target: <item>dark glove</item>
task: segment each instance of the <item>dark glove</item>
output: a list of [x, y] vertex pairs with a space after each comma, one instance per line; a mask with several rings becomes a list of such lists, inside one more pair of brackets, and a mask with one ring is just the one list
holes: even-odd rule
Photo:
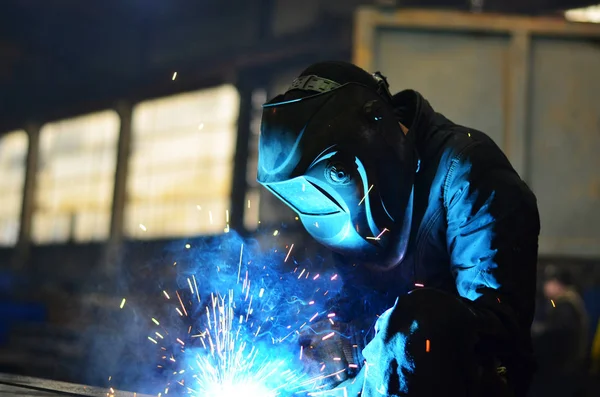
[[466, 303], [454, 296], [440, 291], [429, 289], [420, 289], [398, 299], [395, 305], [381, 316], [376, 325], [377, 332], [375, 337], [363, 351], [366, 362], [363, 397], [410, 395], [450, 395], [473, 396], [478, 382], [479, 367], [475, 349], [477, 338], [475, 316]]

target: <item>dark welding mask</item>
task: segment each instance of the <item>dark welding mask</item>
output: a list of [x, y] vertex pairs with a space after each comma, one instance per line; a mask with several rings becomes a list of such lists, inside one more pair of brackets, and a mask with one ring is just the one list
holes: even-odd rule
[[[413, 146], [401, 129], [387, 95], [372, 87], [357, 83], [340, 84], [314, 75], [297, 78], [286, 94], [278, 96], [264, 105], [259, 146], [258, 181], [295, 211], [306, 229], [319, 243], [358, 262], [373, 265], [380, 269], [390, 269], [400, 263], [405, 253], [409, 237], [412, 208], [412, 189], [417, 160]], [[295, 89], [311, 94], [290, 99]], [[377, 87], [384, 87], [387, 94], [387, 82], [376, 79]]]

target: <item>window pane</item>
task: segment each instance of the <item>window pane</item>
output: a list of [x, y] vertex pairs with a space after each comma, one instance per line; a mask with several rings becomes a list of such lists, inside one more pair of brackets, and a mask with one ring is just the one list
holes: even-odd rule
[[109, 110], [71, 119], [45, 124], [40, 131], [40, 150], [39, 167], [37, 172], [36, 205], [33, 221], [32, 239], [38, 243], [63, 242], [71, 238], [76, 241], [102, 240], [108, 238], [116, 161], [116, 153], [120, 122], [117, 113]]
[[11, 132], [0, 136], [0, 242], [0, 246], [10, 246], [15, 244], [18, 239], [20, 215], [24, 183], [27, 151], [28, 139], [25, 131], [20, 130]]
[[231, 84], [218, 87], [144, 102], [134, 108], [133, 119], [132, 152], [130, 156], [125, 217], [125, 231], [128, 236], [139, 238], [173, 237], [200, 234], [223, 233], [228, 223], [227, 214], [230, 198], [234, 151], [240, 100], [237, 90]]

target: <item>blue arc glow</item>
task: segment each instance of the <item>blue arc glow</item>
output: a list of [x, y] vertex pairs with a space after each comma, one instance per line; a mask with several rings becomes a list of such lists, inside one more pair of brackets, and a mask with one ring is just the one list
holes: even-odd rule
[[[341, 374], [334, 362], [319, 364], [319, 373], [309, 373], [307, 359], [298, 342], [301, 335], [311, 330], [311, 325], [324, 319], [334, 326], [336, 318], [327, 308], [328, 300], [341, 289], [341, 279], [334, 273], [313, 273], [309, 267], [294, 262], [291, 247], [282, 252], [275, 251], [261, 254], [256, 246], [245, 244], [235, 233], [228, 233], [216, 250], [206, 251], [207, 247], [198, 247], [192, 270], [183, 274], [179, 272], [177, 287], [158, 291], [170, 308], [167, 321], [153, 317], [148, 341], [158, 352], [158, 368], [169, 376], [161, 396], [185, 394], [196, 397], [286, 397], [318, 390], [325, 379]], [[284, 260], [294, 265], [290, 270], [282, 270]]]

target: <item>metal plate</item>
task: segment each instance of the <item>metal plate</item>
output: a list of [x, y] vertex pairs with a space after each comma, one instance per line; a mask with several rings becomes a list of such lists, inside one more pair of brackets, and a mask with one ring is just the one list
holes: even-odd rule
[[505, 126], [504, 103], [505, 70], [508, 37], [485, 35], [470, 35], [466, 33], [430, 32], [421, 32], [386, 29], [379, 29], [377, 34], [376, 65], [388, 78], [392, 90], [396, 92], [405, 89], [416, 89], [430, 102], [434, 109], [440, 112], [453, 121], [486, 132], [498, 145], [502, 146]]
[[575, 256], [600, 256], [600, 47], [597, 43], [581, 40], [534, 38], [532, 42], [532, 64], [530, 100], [530, 151], [529, 162], [532, 188], [537, 194], [543, 230], [540, 246], [541, 253]]
[[[7, 374], [0, 374], [0, 396], [5, 397], [64, 397], [68, 396], [75, 397], [106, 397], [113, 394], [109, 389], [100, 388], [83, 385], [69, 383], [29, 377]], [[151, 397], [143, 394], [120, 391], [115, 391], [115, 395], [121, 397]]]

